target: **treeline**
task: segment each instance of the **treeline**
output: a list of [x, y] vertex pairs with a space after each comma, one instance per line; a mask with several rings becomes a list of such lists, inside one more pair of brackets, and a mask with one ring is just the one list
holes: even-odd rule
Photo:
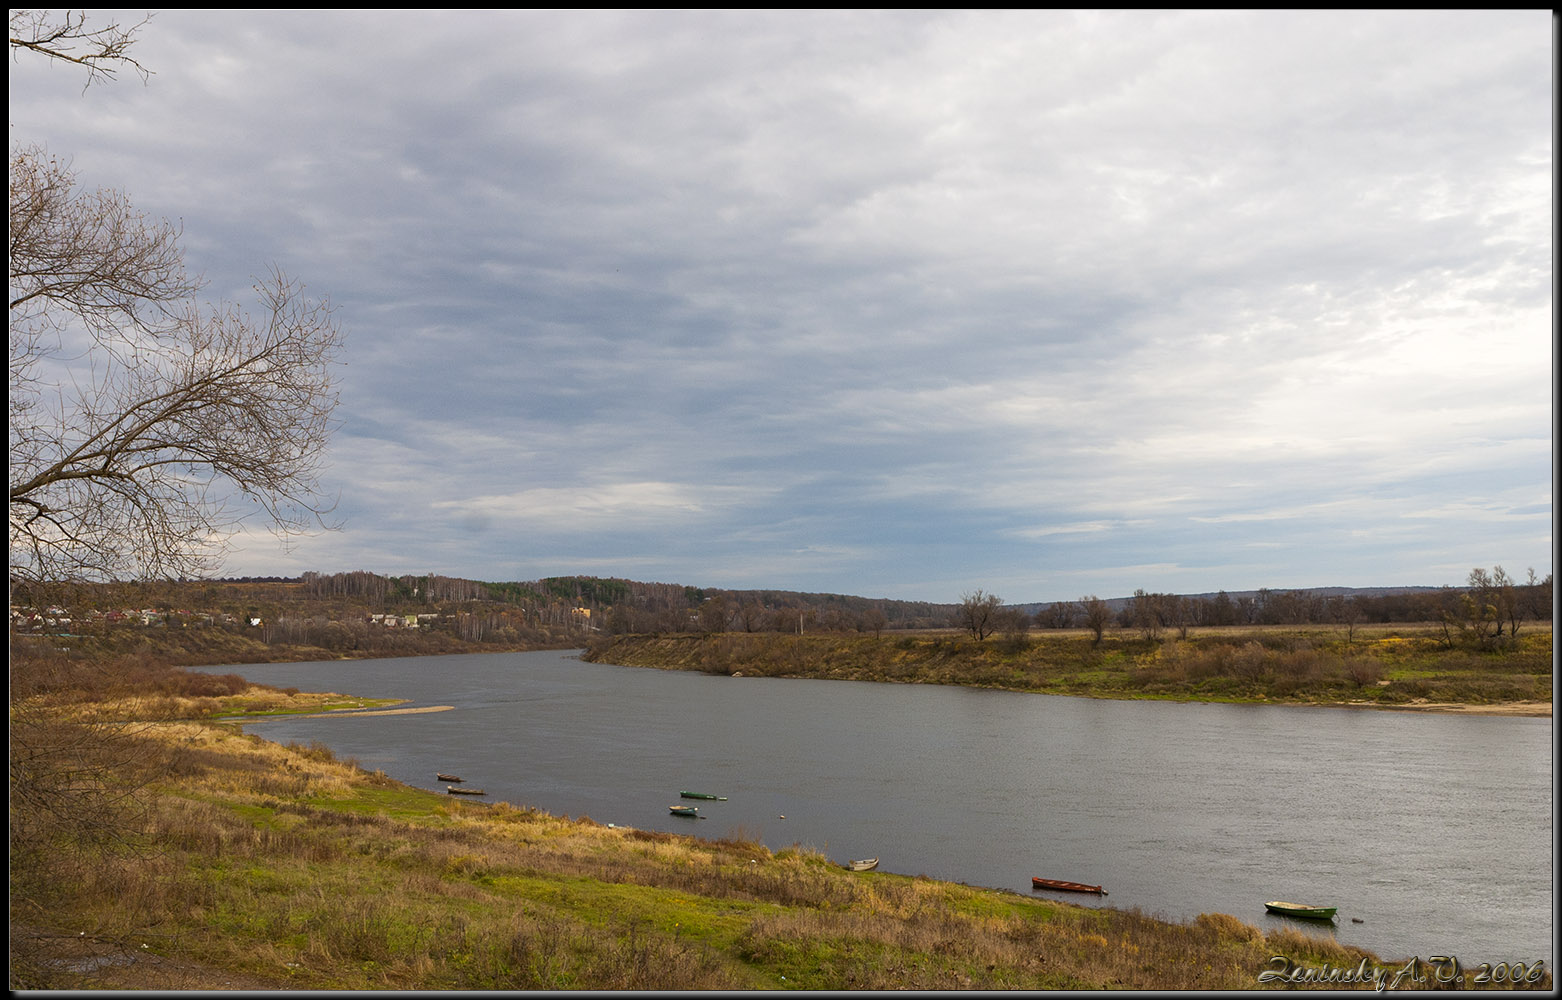
[[[1278, 591], [1261, 590], [1251, 595], [1234, 596], [1221, 592], [1211, 596], [1188, 596], [1140, 591], [1130, 598], [1104, 601], [1108, 625], [1123, 628], [1158, 628], [1278, 625], [1435, 622], [1464, 612], [1469, 588], [1444, 587], [1412, 589], [1402, 593], [1338, 594], [1310, 590]], [[1486, 603], [1522, 610], [1525, 619], [1550, 621], [1552, 613], [1550, 576], [1544, 580], [1511, 587], [1512, 597]], [[1086, 606], [1091, 597], [1075, 602], [1060, 602], [1035, 606], [1031, 620], [1036, 627], [1058, 629], [1088, 627]]]
[[754, 632], [879, 632], [885, 629], [947, 628], [953, 623], [954, 605], [786, 591], [734, 590], [686, 588], [682, 602], [669, 592], [658, 602], [656, 593], [633, 592], [628, 600], [611, 606], [602, 629], [613, 634], [691, 631], [718, 633], [730, 631]]
[[1515, 638], [1526, 621], [1550, 622], [1553, 616], [1552, 575], [1539, 579], [1531, 568], [1521, 584], [1499, 565], [1490, 570], [1473, 568], [1463, 588], [1407, 589], [1402, 592], [1332, 593], [1327, 590], [1260, 591], [1234, 598], [1222, 591], [1212, 596], [1187, 596], [1138, 590], [1131, 598], [1110, 603], [1093, 596], [1039, 607], [1028, 620], [1024, 612], [1000, 607], [996, 599], [979, 591], [967, 596], [956, 612], [961, 626], [980, 639], [992, 631], [1024, 631], [1029, 625], [1052, 629], [1089, 628], [1099, 636], [1109, 626], [1137, 630], [1150, 639], [1172, 630], [1184, 638], [1190, 628], [1268, 625], [1336, 625], [1348, 630], [1365, 623], [1437, 623], [1450, 646], [1456, 640], [1480, 646], [1500, 645]]
[[343, 597], [389, 607], [411, 604], [431, 605], [452, 602], [503, 600], [512, 603], [537, 602], [540, 598], [534, 589], [508, 593], [503, 596], [496, 595], [493, 588], [514, 585], [499, 585], [437, 575], [388, 577], [363, 571], [328, 574], [309, 572], [299, 578], [308, 597], [320, 600]]
[[1167, 631], [1185, 636], [1190, 628], [1271, 625], [1336, 625], [1349, 630], [1357, 624], [1439, 622], [1450, 640], [1490, 646], [1510, 640], [1526, 621], [1551, 621], [1552, 576], [1518, 581], [1498, 567], [1472, 570], [1464, 587], [1383, 589], [1354, 592], [1333, 588], [1183, 595], [1137, 590], [1132, 597], [1104, 600], [1094, 596], [1039, 605], [1014, 605], [978, 590], [951, 604], [776, 590], [734, 590], [583, 576], [548, 577], [532, 581], [487, 582], [435, 574], [389, 576], [369, 572], [307, 573], [296, 579], [224, 579], [74, 585], [46, 590], [13, 581], [13, 631], [18, 627], [18, 606], [32, 609], [33, 632], [66, 619], [74, 629], [130, 609], [162, 611], [170, 623], [198, 620], [261, 629], [268, 642], [308, 643], [331, 649], [395, 649], [414, 642], [401, 628], [446, 633], [466, 642], [555, 643], [577, 633], [878, 632], [889, 630], [963, 628], [980, 640], [991, 634], [1022, 634], [1032, 629], [1090, 629], [1098, 638], [1108, 629], [1133, 629], [1152, 639]]

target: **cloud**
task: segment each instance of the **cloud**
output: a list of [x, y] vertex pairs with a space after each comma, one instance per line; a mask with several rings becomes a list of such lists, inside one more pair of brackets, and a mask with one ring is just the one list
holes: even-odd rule
[[709, 516], [712, 512], [738, 504], [754, 492], [744, 488], [701, 486], [663, 482], [609, 483], [597, 486], [533, 488], [506, 495], [481, 495], [459, 500], [439, 500], [430, 505], [435, 512], [457, 511], [532, 527], [553, 527], [577, 530], [595, 530], [608, 525], [620, 530], [644, 527], [651, 524], [671, 525]]
[[153, 81], [81, 91], [54, 68], [16, 60], [11, 77], [13, 140], [47, 139], [96, 184], [124, 185], [144, 209], [182, 219], [191, 263], [229, 296], [274, 259], [335, 300], [349, 336], [339, 435], [330, 454], [349, 527], [277, 557], [247, 538], [229, 570], [403, 566], [480, 578], [621, 568], [658, 579], [949, 599], [979, 585], [1018, 600], [1084, 579], [1106, 591], [1339, 584], [1444, 583], [1452, 556], [1525, 564], [1548, 559], [1552, 433], [1552, 50], [1544, 12], [813, 11], [456, 11], [418, 18], [350, 11], [178, 11], [160, 13], [139, 43]]

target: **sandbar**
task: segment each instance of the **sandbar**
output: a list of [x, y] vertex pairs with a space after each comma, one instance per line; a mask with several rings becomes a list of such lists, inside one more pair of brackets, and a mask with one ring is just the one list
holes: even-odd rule
[[1376, 708], [1386, 710], [1413, 711], [1483, 715], [1540, 717], [1550, 718], [1553, 714], [1552, 702], [1529, 701], [1486, 704], [1438, 703], [1420, 701], [1398, 704], [1388, 704], [1365, 702], [1346, 702], [1347, 707]]
[[323, 713], [303, 715], [302, 718], [338, 718], [432, 713], [452, 710], [454, 706], [442, 705], [436, 706], [360, 711], [354, 710], [342, 710]]

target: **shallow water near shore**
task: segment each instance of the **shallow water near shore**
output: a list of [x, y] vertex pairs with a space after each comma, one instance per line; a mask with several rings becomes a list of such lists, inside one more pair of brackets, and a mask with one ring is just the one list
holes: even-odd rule
[[[1267, 706], [1110, 701], [947, 687], [719, 676], [585, 663], [566, 651], [207, 667], [281, 687], [408, 699], [407, 708], [450, 706], [450, 710], [369, 717], [284, 717], [246, 724], [250, 731], [279, 743], [316, 741], [411, 785], [440, 789], [435, 772], [456, 773], [497, 800], [618, 825], [811, 846], [838, 860], [880, 856], [882, 869], [1187, 920], [1202, 912], [1225, 912], [1267, 930], [1285, 925], [1370, 949], [1385, 959], [1453, 955], [1464, 965], [1553, 959], [1552, 719]], [[1263, 903], [1274, 898], [1340, 907], [1336, 925], [1267, 915]], [[1107, 898], [1031, 890], [1035, 875], [1106, 886]], [[681, 789], [724, 795], [728, 801], [699, 801], [699, 820], [669, 815]]]

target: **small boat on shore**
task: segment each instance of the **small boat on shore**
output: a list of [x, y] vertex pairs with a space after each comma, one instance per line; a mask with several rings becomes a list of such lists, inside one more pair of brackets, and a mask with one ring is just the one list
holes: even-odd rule
[[437, 780], [445, 782], [452, 782], [459, 783], [464, 781], [464, 779], [460, 777], [444, 773], [436, 773]]
[[1042, 889], [1049, 889], [1096, 894], [1104, 896], [1108, 894], [1102, 886], [1085, 884], [1071, 881], [1032, 877], [1033, 888]]
[[727, 797], [713, 794], [687, 791], [680, 791], [680, 797], [687, 799], [709, 800], [720, 801], [727, 801]]
[[870, 871], [876, 868], [879, 862], [878, 857], [859, 860], [849, 860], [846, 865], [849, 870], [861, 872]]
[[683, 816], [694, 818], [698, 818], [698, 807], [694, 806], [672, 805], [668, 807], [672, 815]]
[[447, 787], [447, 793], [454, 795], [486, 795], [485, 791], [481, 789], [467, 788]]
[[1269, 912], [1281, 915], [1313, 920], [1333, 920], [1337, 912], [1337, 907], [1322, 907], [1309, 904], [1302, 904], [1280, 901], [1270, 901], [1265, 903], [1266, 908]]

